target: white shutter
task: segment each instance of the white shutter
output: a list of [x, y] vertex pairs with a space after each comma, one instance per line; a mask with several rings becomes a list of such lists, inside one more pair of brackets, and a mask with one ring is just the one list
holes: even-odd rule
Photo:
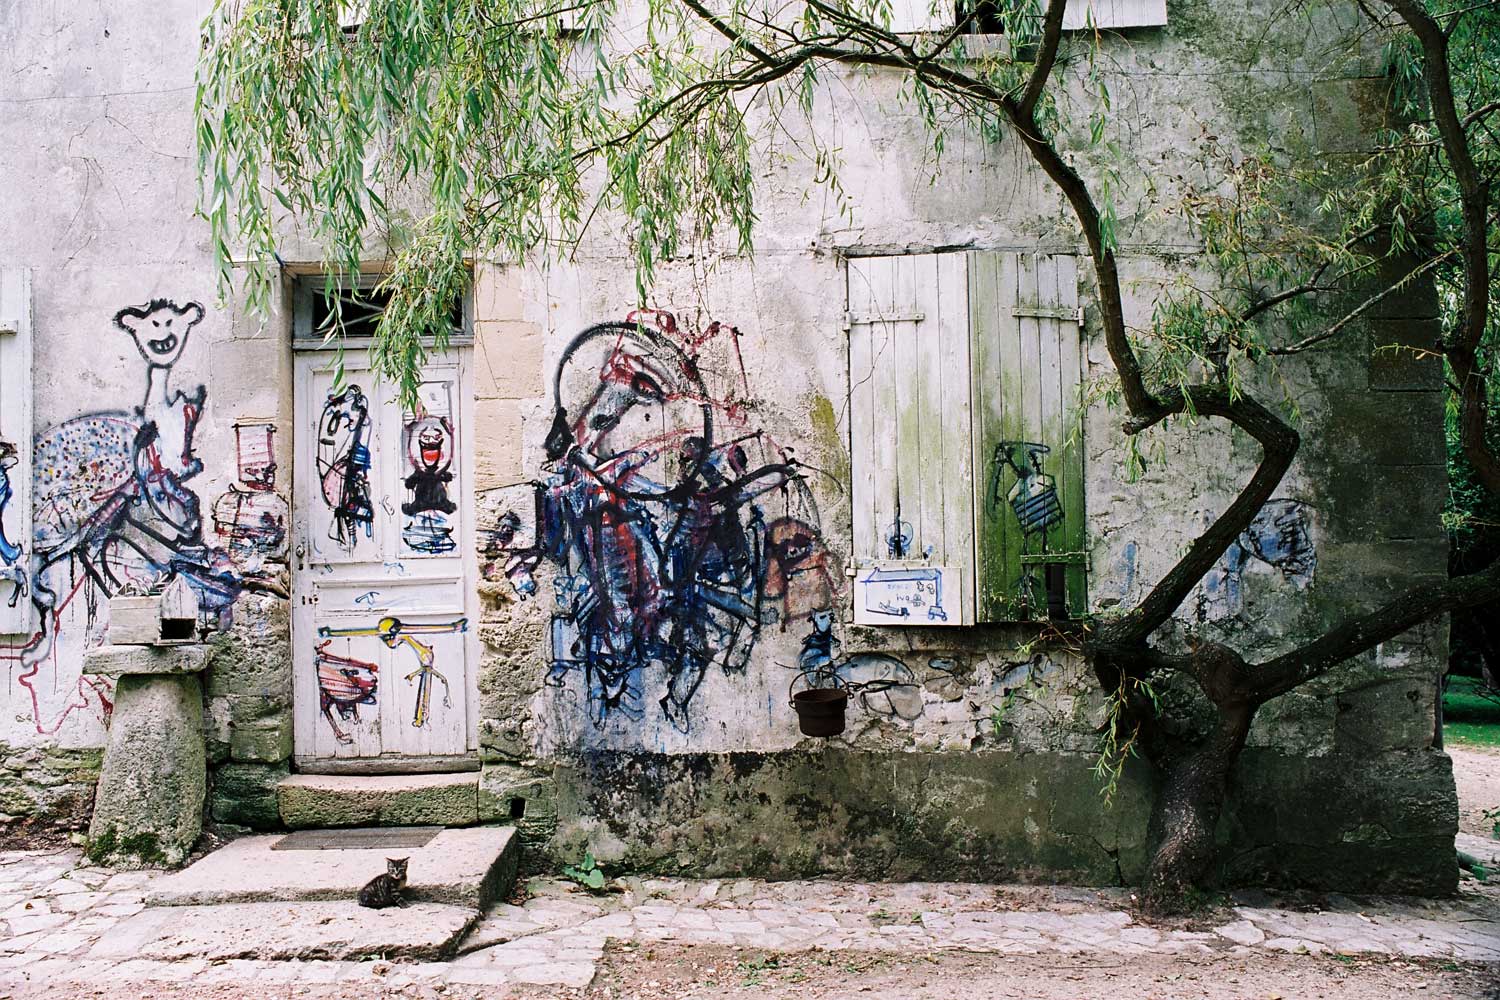
[[957, 19], [956, 6], [946, 0], [889, 0], [891, 11], [889, 31], [899, 34], [951, 30]]
[[855, 621], [864, 624], [970, 624], [973, 620], [973, 503], [968, 305], [966, 255], [955, 253], [856, 258], [848, 262], [848, 317], [850, 348], [852, 493], [855, 573]]
[[32, 327], [30, 274], [26, 269], [0, 268], [0, 440], [9, 446], [0, 448], [0, 529], [0, 634], [25, 634], [32, 629], [32, 604], [25, 593], [32, 542], [31, 492], [32, 482]]
[[1167, 24], [1166, 0], [1070, 0], [1064, 14], [1063, 26], [1065, 30], [1081, 30], [1091, 27], [1106, 29], [1149, 26], [1163, 26]]

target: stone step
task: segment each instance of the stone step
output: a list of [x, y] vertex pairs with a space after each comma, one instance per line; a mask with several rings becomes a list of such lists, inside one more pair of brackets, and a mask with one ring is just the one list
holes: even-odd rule
[[[387, 857], [409, 857], [406, 897], [414, 902], [440, 903], [481, 911], [509, 892], [515, 881], [521, 847], [512, 827], [485, 826], [443, 830], [422, 846], [292, 850], [275, 848], [287, 837], [279, 835], [245, 837], [232, 842], [186, 868], [156, 882], [144, 898], [148, 906], [184, 906], [273, 901], [333, 901], [353, 903], [361, 886], [385, 870]], [[355, 839], [374, 830], [352, 830], [347, 832]]]
[[319, 902], [252, 902], [197, 906], [188, 910], [178, 907], [152, 907], [117, 923], [88, 953], [89, 959], [129, 959], [226, 961], [236, 959], [287, 960], [355, 960], [372, 957], [436, 960], [452, 957], [463, 938], [479, 919], [479, 911], [468, 907], [425, 902], [378, 910], [360, 907], [355, 901]]
[[453, 827], [478, 823], [479, 772], [441, 774], [379, 775], [335, 775], [293, 774], [279, 783], [277, 789], [278, 806], [282, 822], [290, 829], [338, 827], [431, 825]]

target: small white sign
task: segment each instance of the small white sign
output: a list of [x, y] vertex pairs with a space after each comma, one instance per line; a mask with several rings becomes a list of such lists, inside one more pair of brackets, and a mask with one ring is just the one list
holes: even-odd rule
[[897, 564], [862, 568], [857, 572], [854, 585], [855, 624], [867, 625], [941, 626], [962, 624], [962, 616], [960, 611], [961, 589], [959, 570], [955, 568]]

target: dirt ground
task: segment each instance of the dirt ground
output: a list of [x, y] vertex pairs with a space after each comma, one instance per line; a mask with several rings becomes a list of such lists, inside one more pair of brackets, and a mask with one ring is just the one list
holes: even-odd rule
[[1460, 807], [1460, 828], [1463, 832], [1486, 837], [1493, 836], [1493, 820], [1485, 820], [1481, 814], [1487, 809], [1500, 809], [1500, 749], [1474, 748], [1449, 745], [1445, 748], [1453, 760]]
[[777, 955], [716, 947], [660, 946], [611, 948], [593, 984], [583, 991], [556, 987], [492, 988], [453, 985], [446, 988], [261, 984], [205, 986], [122, 984], [110, 987], [54, 987], [0, 994], [3, 1000], [68, 997], [83, 1000], [432, 1000], [770, 1000], [1004, 1000], [1320, 1000], [1500, 1000], [1500, 970], [1443, 964], [1271, 954], [1090, 959], [1087, 955], [1008, 956], [950, 952], [928, 955], [888, 955], [815, 952]]

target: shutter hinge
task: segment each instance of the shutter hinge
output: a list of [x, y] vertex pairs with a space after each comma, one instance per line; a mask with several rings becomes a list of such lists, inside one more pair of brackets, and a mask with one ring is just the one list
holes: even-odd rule
[[1037, 553], [1021, 554], [1020, 559], [1021, 565], [1040, 565], [1061, 563], [1072, 565], [1087, 566], [1088, 558], [1088, 552], [1079, 551], [1073, 552]]
[[0, 335], [14, 335], [19, 333], [21, 325], [20, 319], [11, 317], [0, 317]]
[[848, 330], [855, 325], [873, 325], [879, 323], [914, 322], [921, 322], [927, 319], [924, 312], [912, 308], [905, 310], [895, 310], [869, 314], [849, 312], [844, 313], [843, 329]]
[[1013, 316], [1019, 318], [1041, 318], [1054, 319], [1077, 324], [1082, 326], [1084, 319], [1084, 311], [1082, 306], [1072, 309], [1057, 309], [1033, 306], [1017, 306], [1010, 311]]

